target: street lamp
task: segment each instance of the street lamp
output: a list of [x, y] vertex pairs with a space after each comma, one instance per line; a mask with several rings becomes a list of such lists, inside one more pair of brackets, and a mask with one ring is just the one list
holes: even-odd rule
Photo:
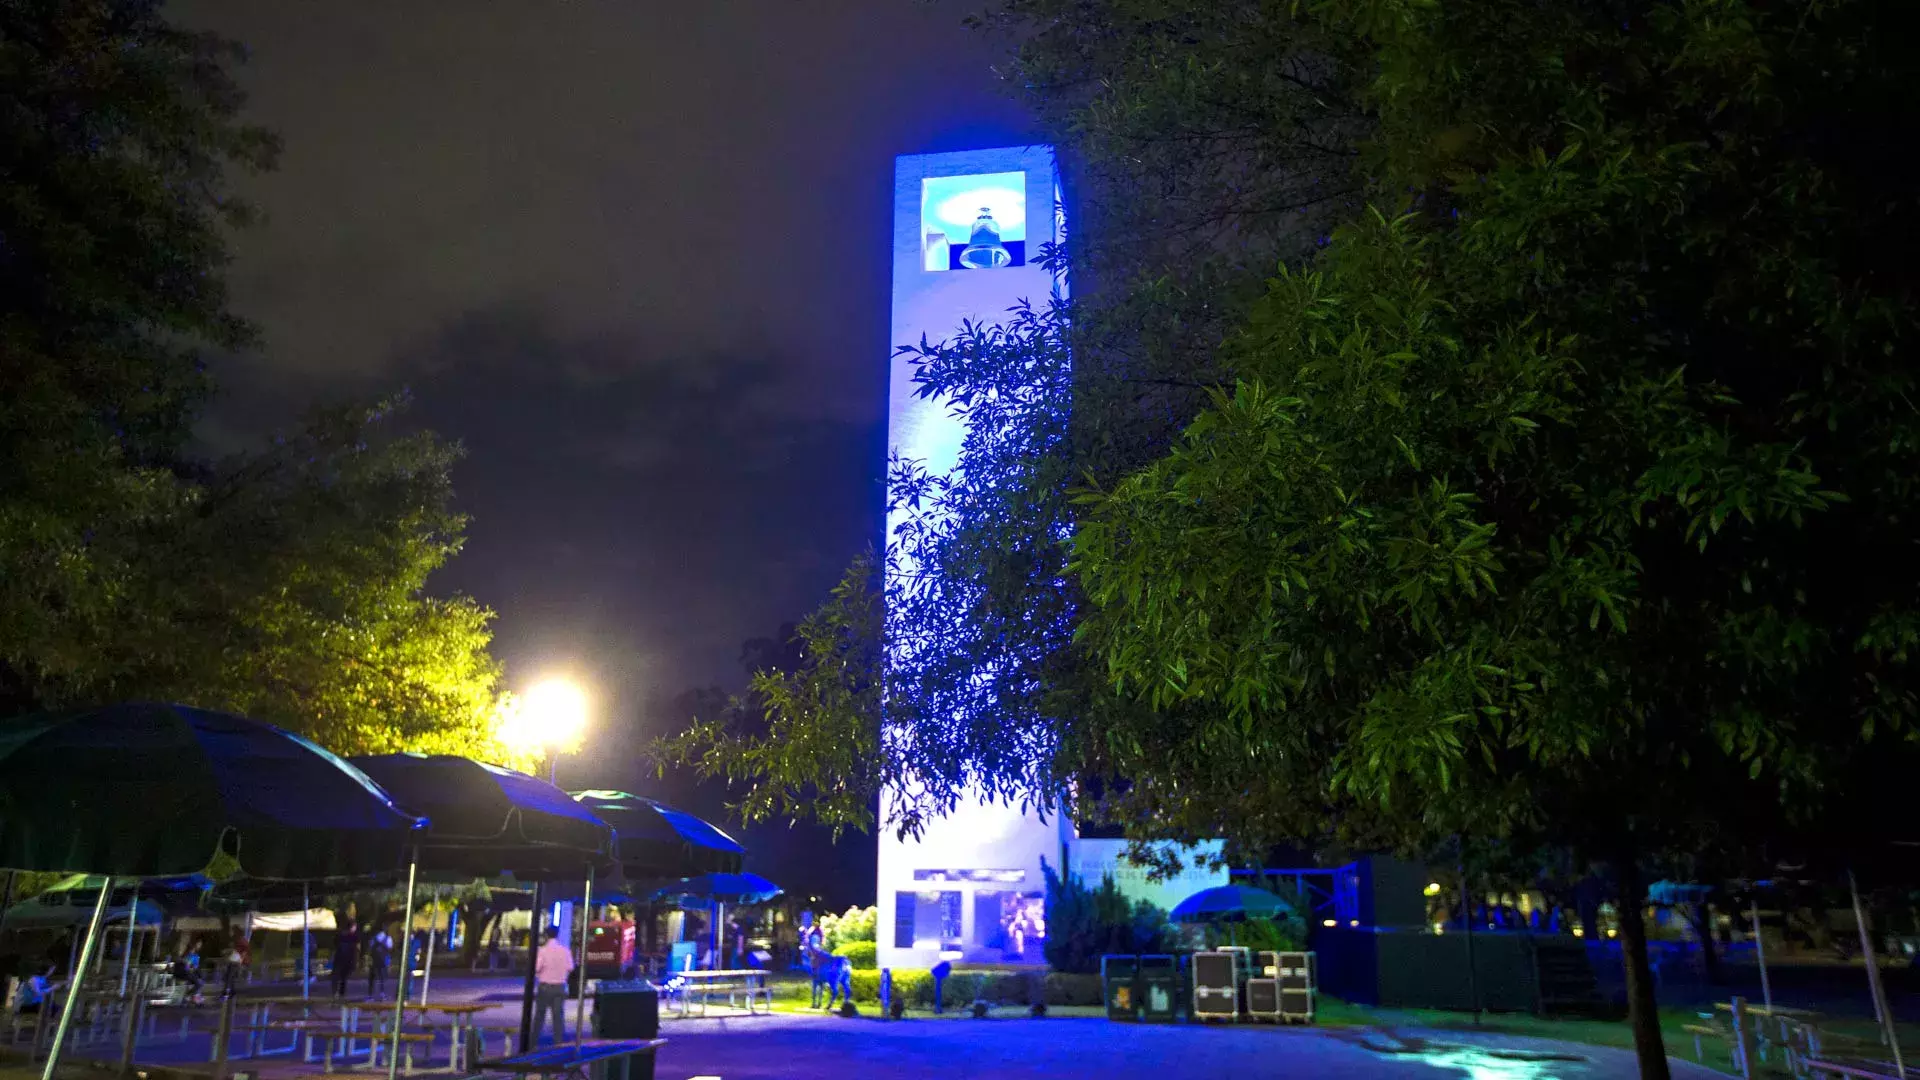
[[[587, 720], [588, 702], [586, 693], [576, 684], [564, 678], [548, 678], [534, 685], [511, 706], [504, 718], [500, 732], [501, 741], [521, 751], [545, 751], [549, 767], [549, 783], [557, 784], [557, 762], [560, 754], [579, 750]], [[522, 1005], [520, 1047], [522, 1053], [531, 1049], [535, 957], [539, 941], [543, 906], [540, 883], [534, 882], [528, 949], [528, 970]], [[581, 958], [582, 1008], [585, 1000], [584, 949], [585, 937], [583, 933]], [[590, 900], [591, 870], [589, 866], [583, 901]], [[584, 1014], [576, 1014], [576, 1035]]]
[[580, 747], [587, 720], [588, 704], [586, 694], [577, 684], [563, 678], [550, 678], [533, 685], [509, 713], [501, 733], [503, 741], [520, 749], [544, 751], [548, 759], [550, 783], [556, 778], [558, 754], [576, 752]]

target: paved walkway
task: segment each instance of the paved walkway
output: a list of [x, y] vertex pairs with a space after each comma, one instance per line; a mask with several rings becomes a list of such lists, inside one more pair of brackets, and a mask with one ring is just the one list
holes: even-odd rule
[[[914, 1080], [940, 1076], [979, 1080], [1080, 1077], [1108, 1080], [1174, 1080], [1181, 1077], [1307, 1078], [1338, 1080], [1467, 1078], [1479, 1080], [1632, 1080], [1638, 1072], [1628, 1051], [1468, 1032], [1267, 1026], [1136, 1025], [1081, 1018], [917, 1019], [898, 1021], [807, 1014], [715, 1015], [703, 1018], [664, 1018], [657, 1080], [718, 1077], [722, 1080]], [[434, 1000], [488, 1002], [483, 1024], [511, 1026], [518, 1023], [518, 979], [457, 977], [434, 982]], [[144, 1045], [139, 1060], [205, 1068], [209, 1037], [199, 1032], [190, 1041]], [[284, 1057], [236, 1061], [233, 1066], [271, 1080], [313, 1076], [319, 1069]], [[1676, 1059], [1673, 1064], [1675, 1080], [1705, 1080], [1723, 1075]], [[104, 1046], [81, 1050], [80, 1057], [112, 1053]], [[571, 1030], [575, 1010], [569, 1002], [566, 1019]]]
[[[994, 1080], [1077, 1077], [1111, 1080], [1170, 1080], [1177, 1077], [1315, 1078], [1319, 1080], [1470, 1078], [1477, 1080], [1627, 1080], [1639, 1074], [1629, 1052], [1517, 1038], [1481, 1037], [1455, 1032], [1398, 1032], [1399, 1040], [1355, 1029], [1117, 1024], [1095, 1019], [913, 1020], [898, 1022], [828, 1017], [777, 1015], [679, 1020], [665, 1022], [657, 1075], [662, 1080], [714, 1075], [727, 1080], [879, 1080], [948, 1076]], [[1703, 1080], [1724, 1075], [1675, 1060], [1675, 1080]]]

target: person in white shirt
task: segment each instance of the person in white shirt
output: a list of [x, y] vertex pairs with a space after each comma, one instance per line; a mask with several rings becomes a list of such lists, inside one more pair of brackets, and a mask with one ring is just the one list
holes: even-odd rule
[[548, 926], [545, 930], [545, 941], [537, 951], [535, 961], [535, 1001], [531, 1036], [538, 1043], [547, 1012], [551, 1011], [555, 1044], [565, 1041], [564, 1014], [568, 979], [575, 966], [571, 951], [558, 940], [558, 928]]

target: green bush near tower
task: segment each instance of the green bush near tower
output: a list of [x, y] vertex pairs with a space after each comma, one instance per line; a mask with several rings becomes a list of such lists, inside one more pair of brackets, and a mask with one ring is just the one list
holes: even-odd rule
[[877, 959], [877, 943], [871, 940], [849, 941], [840, 945], [833, 950], [834, 955], [847, 958], [852, 968], [857, 971], [876, 969]]
[[[1051, 972], [961, 969], [950, 974], [942, 989], [942, 1003], [949, 1008], [963, 1008], [977, 999], [1008, 1006], [1095, 1006], [1103, 999], [1098, 975]], [[930, 1008], [933, 1003], [933, 982], [930, 971], [924, 968], [893, 968], [892, 972], [894, 995], [912, 1008]], [[878, 1003], [879, 970], [854, 970], [851, 983], [854, 1001], [862, 1003]]]

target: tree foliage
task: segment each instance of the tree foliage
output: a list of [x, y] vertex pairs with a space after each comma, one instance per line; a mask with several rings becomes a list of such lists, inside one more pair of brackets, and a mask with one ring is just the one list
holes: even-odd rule
[[247, 712], [313, 736], [342, 753], [416, 749], [512, 760], [492, 736], [501, 702], [498, 667], [488, 654], [490, 614], [466, 598], [433, 599], [425, 579], [458, 550], [465, 521], [451, 509], [449, 470], [459, 450], [428, 435], [392, 431], [393, 404], [323, 410], [265, 451], [210, 464], [188, 453], [190, 428], [211, 390], [202, 354], [251, 344], [252, 330], [226, 308], [227, 232], [253, 216], [227, 187], [230, 172], [271, 167], [277, 141], [239, 118], [243, 99], [228, 70], [243, 54], [234, 43], [172, 27], [155, 0], [6, 0], [0, 6], [0, 309], [0, 708], [9, 711], [127, 698], [155, 698]]
[[1061, 873], [1049, 864], [1043, 867], [1045, 878], [1045, 957], [1052, 970], [1073, 973], [1099, 973], [1103, 955], [1170, 952], [1174, 933], [1167, 921], [1167, 913], [1145, 900], [1131, 901], [1121, 891], [1111, 875], [1104, 876], [1098, 886], [1090, 886], [1075, 875]]
[[884, 772], [880, 723], [882, 631], [881, 608], [871, 558], [857, 559], [834, 589], [830, 601], [795, 627], [793, 638], [802, 661], [794, 669], [768, 668], [754, 673], [747, 694], [712, 702], [710, 715], [691, 717], [687, 729], [655, 743], [650, 752], [662, 762], [682, 761], [693, 766], [702, 778], [718, 777], [743, 786], [745, 797], [736, 810], [746, 822], [805, 814], [837, 830], [850, 826], [863, 829], [871, 823], [871, 799]]

